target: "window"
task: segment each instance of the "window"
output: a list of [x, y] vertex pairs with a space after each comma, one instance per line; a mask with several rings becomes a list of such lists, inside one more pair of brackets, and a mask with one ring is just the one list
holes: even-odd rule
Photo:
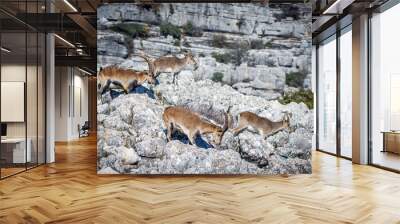
[[342, 31], [340, 38], [340, 145], [340, 155], [345, 157], [352, 158], [352, 38], [351, 25]]
[[318, 51], [318, 149], [332, 153], [336, 153], [336, 80], [337, 73], [336, 70], [336, 36], [333, 36], [319, 46]]
[[370, 118], [371, 122], [370, 129], [372, 145], [371, 152], [371, 161], [373, 164], [397, 170], [400, 170], [400, 105], [399, 101], [400, 91], [400, 65], [399, 60], [400, 44], [398, 40], [400, 39], [400, 32], [396, 28], [400, 19], [400, 6], [399, 4], [381, 13], [375, 14], [371, 19], [371, 41], [372, 39], [371, 48], [371, 77]]

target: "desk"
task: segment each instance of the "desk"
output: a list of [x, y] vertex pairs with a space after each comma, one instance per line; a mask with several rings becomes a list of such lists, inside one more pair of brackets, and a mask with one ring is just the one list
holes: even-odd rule
[[25, 153], [25, 138], [6, 138], [1, 140], [2, 159], [4, 159], [9, 163], [20, 163], [31, 162], [31, 143], [32, 143], [30, 138], [28, 138], [26, 142], [28, 143], [26, 149], [27, 149]]
[[400, 132], [398, 131], [384, 131], [383, 134], [383, 151], [381, 152], [390, 152], [398, 154], [400, 154]]

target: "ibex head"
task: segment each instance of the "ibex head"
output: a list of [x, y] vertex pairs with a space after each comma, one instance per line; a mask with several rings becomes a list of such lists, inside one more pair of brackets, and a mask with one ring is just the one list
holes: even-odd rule
[[215, 144], [220, 145], [224, 134], [227, 131], [228, 127], [229, 120], [228, 115], [228, 113], [224, 113], [225, 119], [224, 118], [224, 123], [223, 127], [218, 127], [216, 131], [214, 132], [213, 133], [213, 137]]
[[149, 71], [145, 77], [145, 81], [146, 81], [150, 84], [156, 84], [157, 81], [154, 75]]
[[197, 70], [199, 66], [197, 61], [193, 55], [191, 54], [193, 53], [185, 53], [185, 56], [188, 64], [192, 64], [194, 66], [194, 70]]
[[287, 128], [290, 129], [290, 120], [292, 116], [292, 113], [288, 112], [284, 112], [283, 121], [282, 119], [283, 124], [283, 128]]

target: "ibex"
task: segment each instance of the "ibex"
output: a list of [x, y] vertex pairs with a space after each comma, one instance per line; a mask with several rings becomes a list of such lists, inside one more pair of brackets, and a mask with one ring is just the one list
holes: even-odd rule
[[183, 58], [179, 58], [175, 56], [163, 56], [156, 59], [150, 59], [149, 57], [142, 54], [137, 54], [135, 55], [144, 58], [149, 65], [149, 69], [154, 77], [156, 77], [161, 73], [173, 73], [173, 83], [175, 83], [175, 79], [177, 74], [189, 65], [193, 65], [194, 66], [194, 70], [197, 70], [198, 66], [198, 62], [195, 60], [194, 56], [190, 53], [184, 53], [184, 57]]
[[215, 144], [219, 145], [225, 132], [228, 128], [228, 115], [229, 114], [225, 113], [225, 119], [223, 127], [214, 124], [201, 118], [201, 116], [183, 107], [179, 106], [171, 106], [173, 107], [168, 107], [164, 110], [163, 117], [164, 124], [167, 129], [167, 138], [170, 142], [172, 133], [176, 129], [181, 130], [188, 137], [190, 144], [194, 145], [195, 141], [195, 137], [199, 134], [207, 134], [211, 133], [213, 136], [213, 140]]
[[155, 78], [146, 71], [138, 71], [127, 69], [119, 68], [114, 66], [110, 66], [100, 70], [98, 77], [98, 91], [103, 94], [107, 89], [116, 87], [121, 88], [127, 93], [132, 89], [146, 82], [146, 81], [151, 84], [155, 84], [156, 82]]
[[234, 135], [238, 134], [243, 130], [247, 128], [251, 127], [257, 131], [260, 135], [264, 136], [268, 136], [273, 134], [286, 128], [289, 128], [290, 124], [289, 117], [290, 117], [286, 112], [285, 114], [282, 120], [282, 121], [275, 122], [271, 121], [267, 118], [261, 117], [254, 113], [245, 111], [247, 112], [242, 112], [239, 114], [238, 121], [238, 125], [237, 127], [233, 129]]

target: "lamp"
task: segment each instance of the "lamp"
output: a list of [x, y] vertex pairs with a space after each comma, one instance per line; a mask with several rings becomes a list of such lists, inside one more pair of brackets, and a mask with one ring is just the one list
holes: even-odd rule
[[75, 45], [65, 39], [60, 36], [56, 34], [54, 34], [55, 36], [56, 37], [60, 40], [67, 44], [68, 45], [73, 48], [75, 48]]
[[63, 0], [65, 4], [69, 6], [74, 12], [78, 12], [78, 10], [67, 0]]
[[10, 53], [12, 51], [4, 47], [1, 47], [1, 49], [0, 47], [1, 51], [3, 51], [7, 53]]

